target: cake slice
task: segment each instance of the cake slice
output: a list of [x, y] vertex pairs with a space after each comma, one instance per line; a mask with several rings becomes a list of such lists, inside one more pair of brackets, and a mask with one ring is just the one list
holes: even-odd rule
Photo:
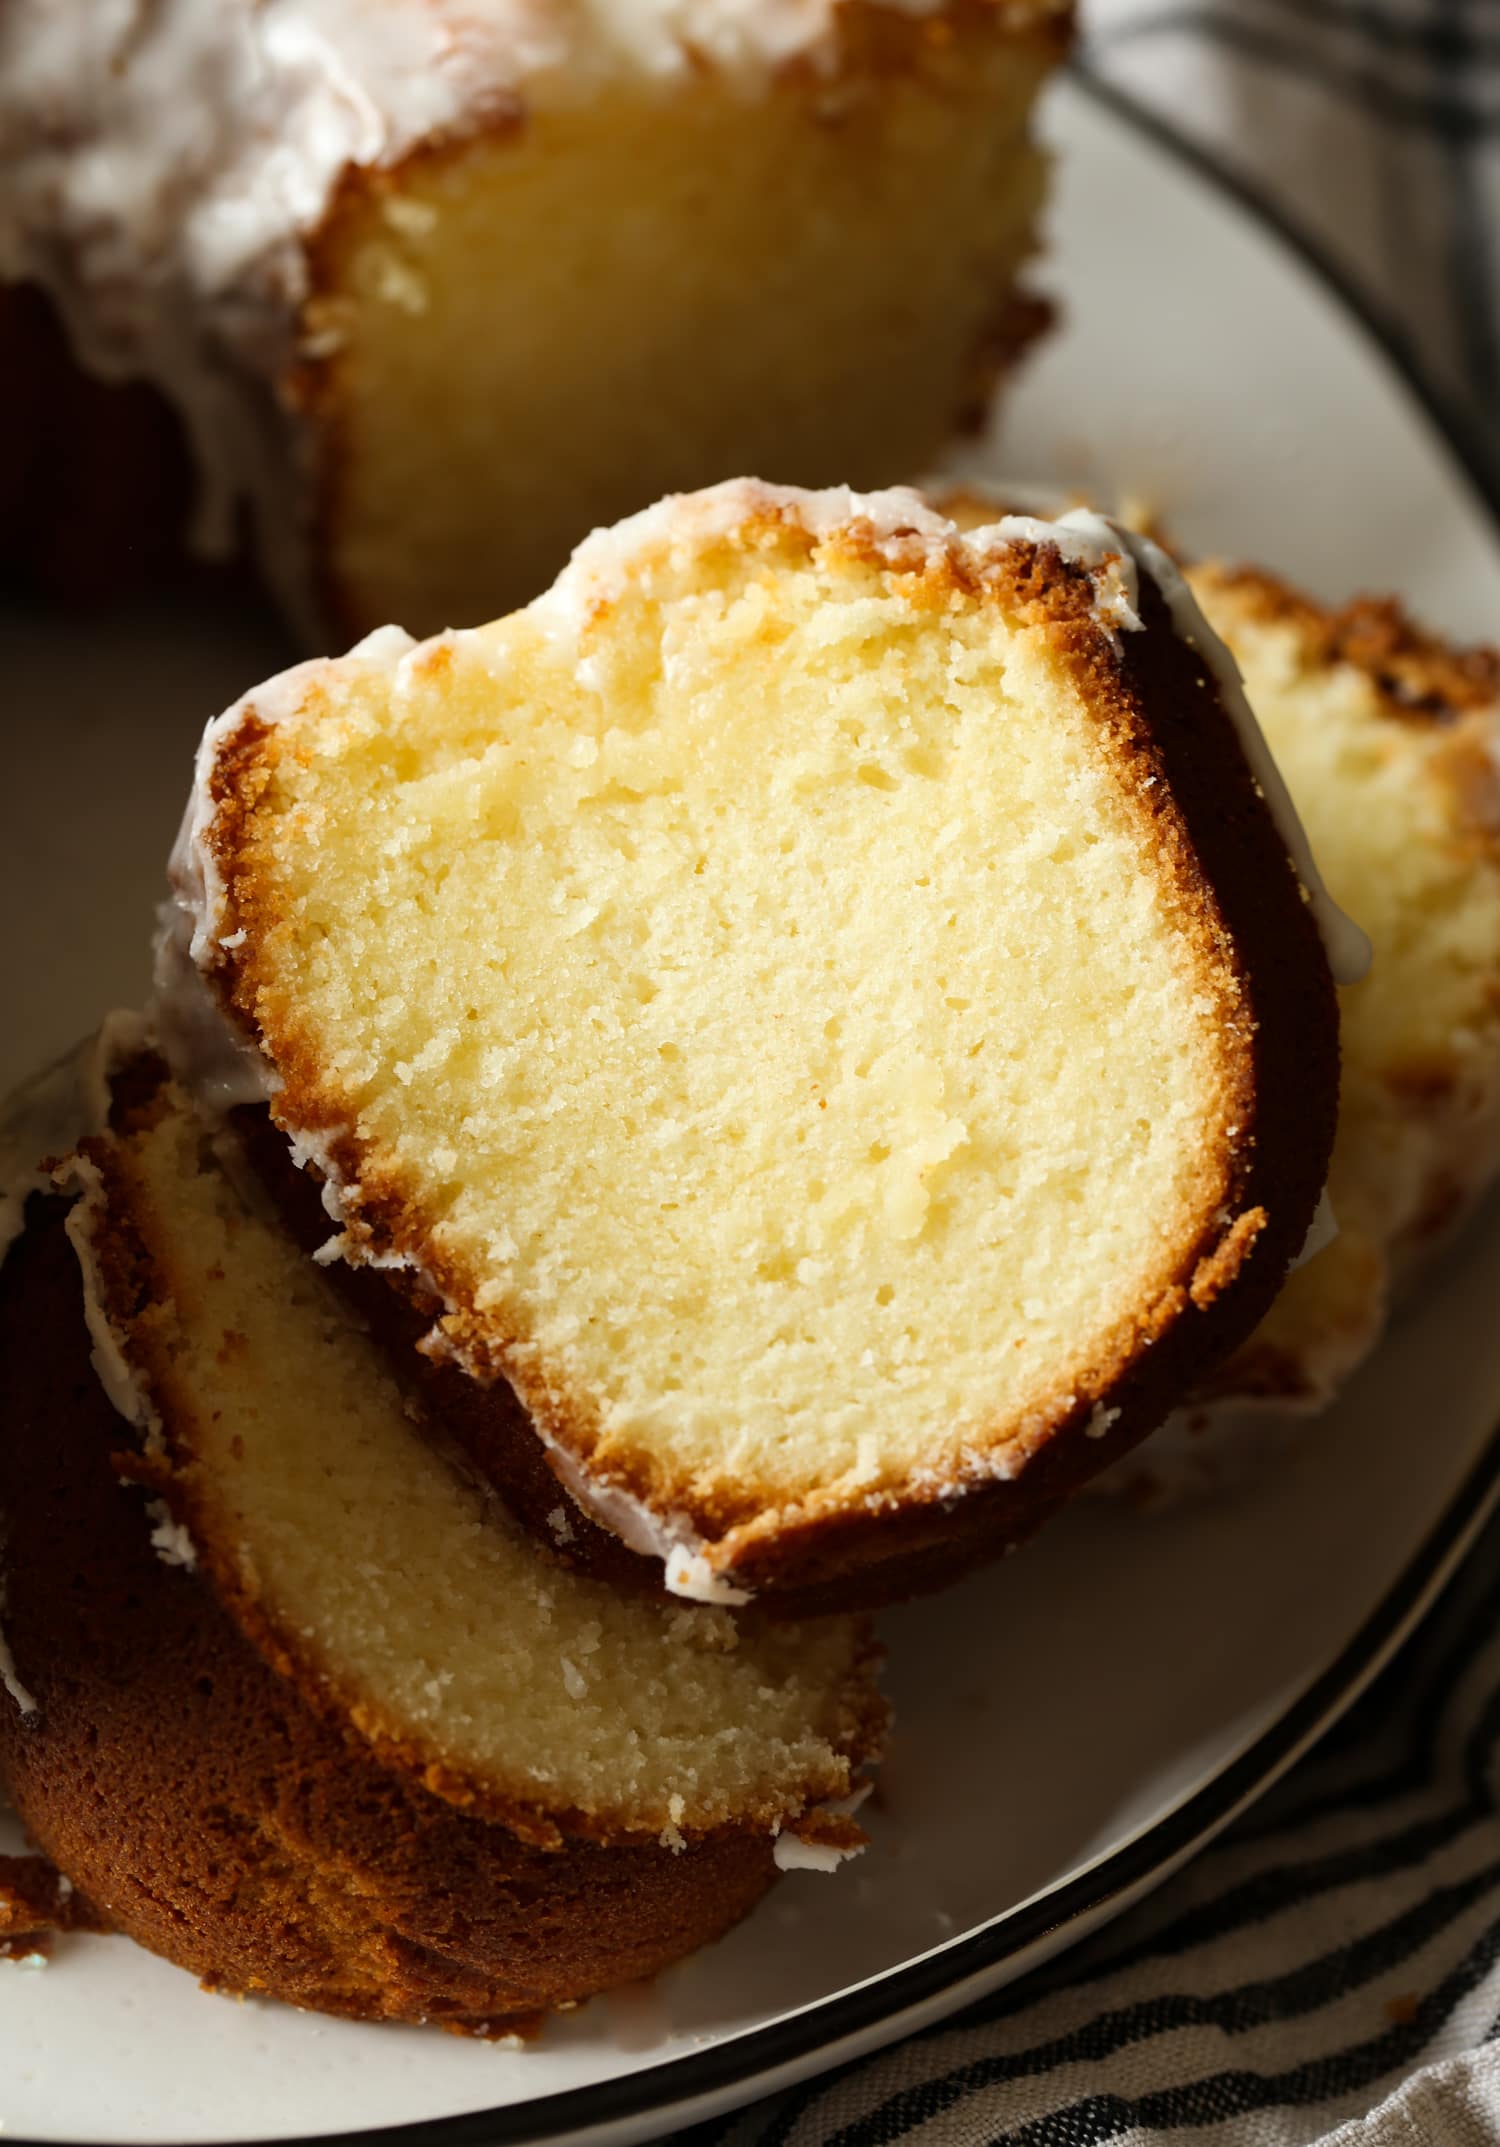
[[1252, 1327], [1306, 1236], [1325, 1175], [1337, 1084], [1336, 1010], [1318, 920], [1353, 957], [1291, 822], [1279, 826], [1261, 791], [1275, 780], [1203, 623], [1160, 552], [1108, 523], [1009, 521], [965, 536], [909, 493], [813, 495], [743, 482], [670, 502], [588, 542], [549, 594], [496, 625], [416, 645], [394, 630], [252, 693], [205, 734], [162, 950], [158, 1022], [165, 1047], [207, 1110], [258, 1097], [321, 1185], [334, 1226], [322, 1256], [375, 1266], [432, 1320], [423, 1348], [520, 1402], [499, 1404], [507, 1435], [538, 1440], [573, 1499], [690, 1593], [873, 1596], [933, 1583], [1028, 1532], [1068, 1491], [1142, 1435]]
[[0, 1509], [5, 1516], [0, 1775], [30, 1835], [100, 1920], [224, 1988], [364, 2018], [423, 2019], [486, 2034], [660, 1968], [734, 1923], [789, 1862], [831, 1863], [863, 1839], [852, 1819], [819, 1808], [852, 1792], [883, 1728], [868, 1631], [855, 1619], [770, 1626], [717, 1609], [635, 1601], [548, 1562], [491, 1499], [414, 1431], [390, 1372], [313, 1265], [227, 1182], [184, 1099], [143, 1059], [117, 1079], [114, 1134], [89, 1141], [70, 1174], [82, 1197], [32, 1203], [29, 1228], [0, 1276]]
[[[888, 481], [932, 455], [954, 425], [981, 412], [995, 375], [1046, 316], [1016, 285], [1035, 241], [1046, 163], [1030, 132], [1033, 99], [1070, 43], [1069, 0], [638, 0], [616, 7], [557, 0], [214, 0], [214, 5], [122, 9], [9, 0], [0, 20], [0, 333], [8, 393], [0, 409], [0, 545], [74, 588], [104, 585], [158, 555], [182, 509], [184, 457], [151, 387], [180, 419], [196, 478], [195, 544], [232, 551], [251, 511], [263, 570], [316, 648], [396, 617], [422, 631], [483, 619], [538, 592], [590, 527], [738, 467], [808, 483]], [[65, 349], [93, 381], [137, 385], [108, 399], [69, 376]]]
[[1456, 648], [1419, 629], [1394, 602], [1367, 599], [1325, 610], [1264, 572], [1207, 563], [1190, 574], [1205, 611], [1228, 643], [1332, 885], [1368, 931], [1375, 953], [1368, 977], [1342, 992], [1343, 1084], [1329, 1189], [1339, 1235], [1291, 1278], [1265, 1322], [1210, 1383], [1227, 1393], [1322, 1406], [1378, 1336], [1391, 1303], [1493, 1179], [1500, 1151], [1500, 657], [1493, 650]]

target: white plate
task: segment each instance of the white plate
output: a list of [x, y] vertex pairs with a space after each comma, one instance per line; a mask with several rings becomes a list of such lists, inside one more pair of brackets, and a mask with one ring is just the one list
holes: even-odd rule
[[[71, 1940], [44, 1973], [0, 1968], [0, 2117], [8, 2140], [224, 2142], [421, 2125], [407, 2147], [544, 2139], [618, 2143], [653, 2137], [896, 2037], [1035, 1965], [1153, 1886], [1275, 1776], [1364, 1684], [1424, 1609], [1493, 1502], [1500, 1473], [1500, 1210], [1492, 1210], [1331, 1419], [1255, 1491], [1213, 1508], [1148, 1521], [1095, 1505], [1073, 1510], [1019, 1560], [885, 1621], [898, 1723], [868, 1855], [835, 1877], [796, 1873], [730, 1938], [642, 1991], [588, 2005], [524, 2052], [201, 1997], [188, 1977], [118, 1940]], [[1401, 587], [1441, 626], [1481, 635], [1500, 617], [1500, 557], [1493, 522], [1393, 366], [1297, 256], [1201, 174], [1075, 86], [1058, 91], [1049, 118], [1062, 155], [1053, 262], [1068, 322], [1011, 401], [993, 465], [1015, 478], [1143, 491], [1191, 544], [1269, 559], [1329, 596], [1367, 585]], [[7, 621], [9, 823], [0, 874], [12, 934], [0, 958], [0, 993], [14, 1020], [0, 1044], [0, 1086], [68, 1046], [107, 1004], [140, 999], [151, 909], [199, 724], [285, 653], [264, 621], [212, 609], [194, 616], [142, 611], [98, 631]]]

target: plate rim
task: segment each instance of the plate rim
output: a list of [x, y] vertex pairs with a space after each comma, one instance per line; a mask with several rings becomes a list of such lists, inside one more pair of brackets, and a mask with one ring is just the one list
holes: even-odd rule
[[[203, 2147], [543, 2147], [541, 2143], [639, 2138], [643, 2120], [666, 2117], [660, 2137], [877, 2049], [996, 1988], [1025, 1953], [1039, 1948], [1037, 1965], [1121, 1911], [1197, 1853], [1283, 1775], [1367, 1689], [1425, 1617], [1500, 1503], [1499, 1422], [1421, 1544], [1344, 1647], [1270, 1725], [1167, 1813], [1064, 1880], [964, 1935], [771, 2022], [733, 2034], [713, 2046], [595, 2082], [497, 2106], [392, 2125], [294, 2135], [201, 2140]], [[1306, 269], [1357, 335], [1373, 347], [1426, 426], [1430, 444], [1478, 507], [1500, 552], [1500, 470], [1474, 419], [1428, 373], [1395, 324], [1375, 307], [1330, 253], [1295, 224], [1265, 192], [1079, 58], [1071, 60], [1061, 79], [1236, 207]], [[82, 2135], [46, 2140], [6, 2134], [11, 2147], [104, 2147]]]

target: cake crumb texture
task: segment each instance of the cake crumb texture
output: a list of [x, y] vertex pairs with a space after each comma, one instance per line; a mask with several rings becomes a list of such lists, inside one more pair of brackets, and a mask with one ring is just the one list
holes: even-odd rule
[[1316, 606], [1267, 574], [1205, 564], [1190, 577], [1207, 614], [1231, 647], [1335, 894], [1372, 936], [1376, 956], [1367, 980], [1342, 990], [1343, 1083], [1329, 1188], [1339, 1236], [1291, 1276], [1267, 1320], [1212, 1382], [1222, 1392], [1321, 1406], [1380, 1335], [1390, 1305], [1491, 1179], [1500, 1156], [1500, 663], [1494, 650], [1455, 648], [1421, 631], [1394, 602], [1366, 598], [1334, 611]]
[[[972, 544], [903, 495], [802, 494], [745, 484], [670, 503], [589, 544], [546, 598], [490, 628], [305, 669], [221, 720], [205, 749], [206, 819], [195, 837], [215, 884], [210, 978], [275, 1066], [277, 1121], [332, 1178], [354, 1253], [409, 1266], [448, 1306], [432, 1345], [515, 1387], [541, 1431], [593, 1478], [718, 1542], [946, 1497], [1017, 1474], [1061, 1426], [1081, 1428], [1137, 1361], [1178, 1327], [1207, 1351], [1305, 1231], [1332, 1113], [1332, 992], [1289, 865], [1200, 662], [1166, 622], [1118, 633], [1116, 597], [1044, 533]], [[1111, 1435], [1140, 1436], [1140, 1406]]]

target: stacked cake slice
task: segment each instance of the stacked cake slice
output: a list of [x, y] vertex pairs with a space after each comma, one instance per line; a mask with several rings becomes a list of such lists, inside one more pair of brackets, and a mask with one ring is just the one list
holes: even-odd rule
[[427, 2019], [485, 2034], [658, 1969], [740, 1918], [790, 1857], [830, 1861], [862, 1839], [852, 1822], [814, 1809], [849, 1796], [882, 1731], [868, 1633], [856, 1619], [768, 1628], [705, 1607], [662, 1608], [547, 1564], [485, 1492], [413, 1429], [391, 1374], [314, 1265], [226, 1179], [186, 1101], [148, 1055], [117, 1075], [111, 1131], [87, 1140], [62, 1182], [83, 1188], [73, 1207], [43, 1203], [0, 1282], [0, 1357], [8, 1408], [0, 1450], [10, 1702], [0, 1710], [0, 1768], [31, 1835], [86, 1898], [93, 1916], [225, 1987], [361, 2017]]
[[1267, 1314], [1320, 1209], [1338, 1098], [1335, 967], [1352, 975], [1363, 943], [1326, 894], [1227, 658], [1166, 556], [1092, 515], [961, 529], [908, 492], [809, 494], [744, 482], [672, 501], [588, 542], [547, 595], [495, 625], [418, 644], [392, 629], [258, 688], [207, 729], [174, 870], [148, 1035], [115, 1032], [94, 1126], [37, 1197], [0, 1283], [6, 1676], [0, 1767], [28, 1829], [100, 1919], [224, 1985], [336, 2011], [492, 2031], [654, 1970], [727, 1928], [789, 1862], [834, 1865], [863, 1839], [849, 1809], [884, 1725], [862, 1606], [936, 1584], [1017, 1542], [1205, 1381]]
[[908, 493], [810, 495], [742, 483], [669, 503], [585, 544], [553, 592], [506, 622], [417, 646], [389, 634], [260, 689], [209, 729], [176, 873], [180, 909], [165, 949], [162, 1044], [205, 1101], [257, 1088], [334, 1218], [321, 1258], [374, 1267], [429, 1327], [419, 1347], [496, 1396], [487, 1449], [538, 1443], [583, 1515], [660, 1564], [678, 1591], [803, 1606], [901, 1594], [1020, 1538], [1078, 1482], [1139, 1437], [1255, 1323], [1305, 1238], [1323, 1184], [1337, 1076], [1333, 1002], [1304, 859], [1294, 865], [1213, 669], [1204, 626], [1159, 553], [1103, 523], [1007, 523], [965, 537]]

